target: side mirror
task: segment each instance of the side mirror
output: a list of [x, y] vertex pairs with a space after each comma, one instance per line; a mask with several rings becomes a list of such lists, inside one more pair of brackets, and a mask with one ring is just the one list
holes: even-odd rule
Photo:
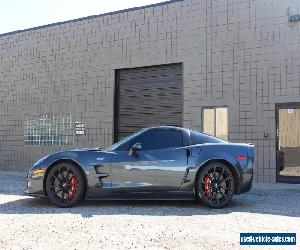
[[140, 143], [135, 143], [130, 150], [129, 153], [130, 156], [135, 155], [137, 152], [142, 150], [142, 144]]

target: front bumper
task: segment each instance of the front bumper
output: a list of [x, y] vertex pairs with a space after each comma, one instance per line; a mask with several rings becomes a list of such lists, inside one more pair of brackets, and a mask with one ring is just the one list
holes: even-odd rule
[[44, 186], [43, 180], [44, 175], [40, 175], [35, 177], [30, 176], [30, 174], [28, 174], [27, 177], [27, 186], [26, 184], [27, 190], [26, 188], [25, 194], [29, 196], [35, 196], [42, 197], [46, 196], [43, 186]]

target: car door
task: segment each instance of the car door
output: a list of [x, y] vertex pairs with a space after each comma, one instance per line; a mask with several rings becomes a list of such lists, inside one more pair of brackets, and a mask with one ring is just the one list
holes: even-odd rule
[[[187, 168], [187, 149], [183, 145], [183, 134], [181, 130], [161, 129], [153, 129], [145, 132], [133, 140], [120, 151], [117, 151], [112, 159], [111, 166], [112, 191], [116, 193], [121, 192], [133, 193], [142, 192], [162, 192], [177, 191], [181, 184]], [[132, 147], [137, 144], [141, 146], [140, 150], [135, 152], [131, 152]]]

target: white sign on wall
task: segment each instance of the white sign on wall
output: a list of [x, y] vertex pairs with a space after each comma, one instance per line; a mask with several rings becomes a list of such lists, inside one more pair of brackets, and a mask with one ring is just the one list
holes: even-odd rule
[[86, 122], [75, 122], [75, 135], [86, 135]]

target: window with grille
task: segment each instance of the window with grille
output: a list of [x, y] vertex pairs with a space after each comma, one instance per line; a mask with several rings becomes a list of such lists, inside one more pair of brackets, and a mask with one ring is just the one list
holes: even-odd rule
[[36, 116], [28, 116], [25, 118], [24, 131], [24, 145], [50, 146], [73, 146], [74, 142], [74, 136], [73, 129], [72, 118], [71, 114], [43, 114]]

